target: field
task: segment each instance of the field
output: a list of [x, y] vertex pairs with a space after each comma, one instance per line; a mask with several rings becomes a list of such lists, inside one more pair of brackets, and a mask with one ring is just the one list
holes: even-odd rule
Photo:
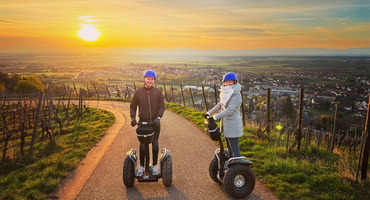
[[[47, 55], [43, 56], [35, 55], [10, 55], [2, 54], [0, 57], [0, 71], [3, 73], [16, 74], [24, 76], [31, 75], [35, 75], [41, 77], [44, 82], [55, 84], [69, 84], [74, 83], [78, 85], [82, 85], [91, 83], [116, 84], [123, 84], [136, 82], [140, 82], [140, 78], [144, 70], [148, 69], [152, 69], [157, 71], [159, 75], [158, 84], [170, 83], [178, 85], [191, 83], [200, 85], [203, 76], [210, 72], [221, 72], [232, 71], [241, 74], [243, 78], [247, 79], [249, 74], [263, 74], [266, 76], [273, 76], [282, 78], [286, 77], [291, 73], [324, 74], [349, 78], [365, 77], [370, 78], [370, 70], [368, 70], [370, 61], [369, 57], [256, 57], [178, 57], [165, 57], [147, 56], [147, 57], [112, 55]], [[307, 78], [306, 82], [312, 84], [323, 81], [327, 83], [338, 81], [325, 78], [313, 79]], [[299, 79], [307, 77], [302, 74]]]

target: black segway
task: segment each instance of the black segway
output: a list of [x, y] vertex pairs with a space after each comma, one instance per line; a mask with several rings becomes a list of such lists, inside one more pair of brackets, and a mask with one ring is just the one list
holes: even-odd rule
[[126, 187], [132, 187], [134, 184], [136, 178], [140, 182], [158, 182], [158, 178], [162, 178], [163, 184], [166, 186], [170, 186], [172, 183], [172, 158], [170, 154], [170, 151], [165, 149], [166, 148], [161, 149], [160, 164], [160, 173], [157, 175], [153, 175], [152, 170], [152, 166], [149, 166], [150, 158], [149, 144], [152, 143], [154, 135], [153, 124], [150, 122], [139, 122], [136, 131], [138, 140], [141, 144], [145, 144], [147, 149], [145, 157], [145, 163], [144, 172], [142, 176], [137, 176], [136, 169], [138, 157], [135, 149], [131, 149], [128, 153], [124, 161], [123, 170], [123, 182]]
[[250, 166], [254, 163], [245, 159], [247, 158], [243, 156], [239, 157], [234, 157], [230, 158], [228, 149], [223, 147], [223, 143], [221, 139], [221, 133], [217, 125], [213, 119], [207, 118], [206, 121], [206, 128], [210, 135], [212, 140], [219, 142], [220, 148], [215, 150], [215, 156], [211, 162], [209, 166], [209, 173], [212, 180], [218, 183], [223, 184], [225, 190], [228, 194], [234, 198], [244, 198], [251, 194], [254, 189], [255, 185], [255, 176]]

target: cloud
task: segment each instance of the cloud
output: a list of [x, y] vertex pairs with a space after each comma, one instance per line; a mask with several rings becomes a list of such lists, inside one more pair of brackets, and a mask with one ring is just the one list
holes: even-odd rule
[[318, 31], [323, 32], [329, 37], [336, 40], [341, 40], [343, 39], [339, 38], [336, 36], [330, 31], [325, 29], [326, 28], [320, 27], [316, 27], [316, 31], [317, 29]]
[[[280, 45], [303, 46], [324, 45], [318, 41], [323, 41], [335, 43], [342, 39], [344, 44], [346, 40], [348, 45], [360, 37], [364, 40], [369, 41], [369, 31], [359, 24], [360, 18], [365, 22], [370, 21], [368, 14], [359, 16], [357, 10], [361, 8], [364, 14], [370, 7], [369, 0], [309, 0], [275, 0], [253, 1], [227, 0], [173, 0], [169, 1], [147, 0], [79, 0], [36, 0], [24, 2], [24, 0], [1, 0], [0, 9], [0, 36], [29, 37], [42, 38], [36, 42], [42, 43], [43, 38], [47, 38], [51, 41], [62, 41], [66, 43], [76, 37], [76, 31], [84, 23], [91, 23], [97, 26], [102, 34], [101, 39], [110, 44], [145, 46], [165, 48], [165, 46], [177, 45], [181, 48], [191, 48], [191, 44], [203, 48], [223, 48], [223, 44], [231, 48], [238, 48], [243, 42], [254, 43], [258, 46], [263, 43], [270, 44], [275, 43], [275, 48]], [[211, 46], [201, 46], [206, 44]]]
[[19, 23], [19, 22], [12, 20], [8, 20], [0, 19], [0, 23]]
[[80, 16], [76, 18], [80, 20], [82, 20], [80, 21], [91, 23], [92, 22], [96, 22], [99, 20], [93, 19], [95, 16]]

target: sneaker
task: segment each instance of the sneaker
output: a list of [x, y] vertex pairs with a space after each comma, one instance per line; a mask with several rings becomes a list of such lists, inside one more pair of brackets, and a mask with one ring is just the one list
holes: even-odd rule
[[143, 176], [144, 168], [143, 166], [140, 166], [137, 171], [136, 174], [136, 175], [140, 177], [141, 176]]
[[226, 170], [228, 169], [228, 164], [225, 163], [223, 169]]
[[155, 176], [159, 174], [159, 171], [157, 165], [153, 165], [155, 166], [152, 166], [152, 174]]

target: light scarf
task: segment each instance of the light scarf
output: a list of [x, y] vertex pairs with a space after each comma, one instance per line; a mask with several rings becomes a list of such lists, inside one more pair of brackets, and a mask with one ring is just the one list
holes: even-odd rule
[[224, 107], [234, 92], [234, 89], [230, 86], [221, 86], [221, 90], [220, 95], [221, 103]]

